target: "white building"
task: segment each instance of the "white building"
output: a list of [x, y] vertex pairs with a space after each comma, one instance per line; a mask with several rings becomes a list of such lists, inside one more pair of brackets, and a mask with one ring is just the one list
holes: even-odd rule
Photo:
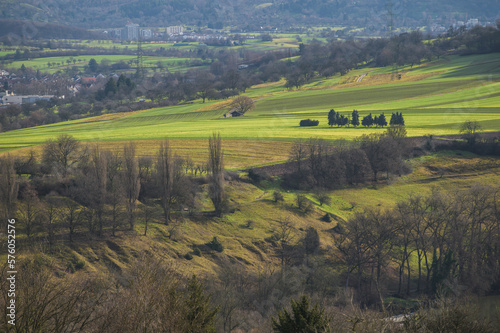
[[152, 35], [152, 30], [150, 29], [142, 29], [141, 31], [141, 35], [142, 39], [151, 39], [153, 34]]
[[54, 98], [54, 95], [16, 95], [7, 91], [5, 96], [2, 96], [1, 101], [2, 104], [23, 104], [34, 103], [39, 100], [44, 100], [48, 101], [53, 98]]
[[170, 26], [166, 28], [166, 31], [168, 35], [182, 35], [183, 33], [183, 27], [181, 26]]
[[139, 25], [130, 22], [126, 24], [126, 25], [122, 32], [122, 39], [131, 40], [137, 40], [139, 37]]
[[479, 20], [477, 19], [469, 19], [466, 24], [467, 28], [469, 28], [473, 27], [477, 25], [479, 25]]

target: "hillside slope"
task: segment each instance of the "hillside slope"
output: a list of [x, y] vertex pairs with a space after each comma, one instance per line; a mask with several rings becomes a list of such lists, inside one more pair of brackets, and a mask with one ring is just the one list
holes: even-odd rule
[[[326, 79], [318, 78], [298, 90], [286, 90], [281, 81], [249, 88], [245, 94], [256, 100], [256, 108], [239, 118], [222, 118], [227, 111], [227, 101], [210, 101], [203, 103], [199, 100], [187, 104], [126, 113], [117, 113], [0, 133], [0, 152], [6, 152], [21, 149], [20, 154], [32, 149], [39, 149], [45, 141], [62, 133], [70, 134], [79, 140], [87, 142], [100, 142], [107, 148], [121, 149], [125, 140], [141, 141], [141, 154], [153, 155], [159, 141], [167, 137], [173, 140], [175, 150], [182, 156], [189, 156], [197, 162], [205, 158], [206, 141], [213, 131], [220, 131], [226, 151], [227, 168], [241, 168], [286, 160], [292, 143], [295, 139], [317, 137], [329, 140], [345, 139], [352, 140], [364, 134], [384, 132], [384, 127], [329, 127], [327, 121], [328, 110], [332, 108], [349, 117], [353, 109], [358, 110], [361, 116], [384, 113], [389, 116], [394, 112], [403, 112], [409, 136], [458, 134], [460, 125], [466, 120], [477, 120], [486, 132], [500, 129], [499, 95], [500, 61], [497, 54], [476, 56], [452, 57], [416, 66], [398, 68], [402, 79], [397, 79], [390, 68], [360, 68], [345, 75]], [[300, 120], [308, 118], [320, 120], [319, 127], [298, 127]], [[365, 73], [369, 73], [359, 82], [354, 82]]]
[[[84, 262], [77, 270], [77, 274], [94, 275], [104, 278], [110, 274], [118, 277], [128, 271], [133, 263], [144, 256], [154, 255], [171, 264], [178, 273], [187, 276], [193, 273], [211, 279], [217, 276], [225, 265], [239, 267], [240, 272], [258, 273], [268, 270], [277, 271], [281, 264], [280, 235], [285, 222], [291, 226], [288, 241], [293, 250], [286, 255], [291, 262], [298, 264], [304, 260], [303, 240], [309, 227], [313, 227], [318, 231], [320, 240], [320, 255], [326, 260], [334, 254], [332, 232], [338, 222], [348, 220], [356, 213], [367, 209], [384, 210], [393, 208], [397, 202], [404, 200], [413, 194], [427, 195], [436, 190], [453, 191], [469, 188], [474, 184], [500, 185], [500, 159], [492, 157], [479, 157], [469, 153], [444, 152], [412, 160], [413, 174], [388, 182], [382, 182], [372, 185], [346, 188], [328, 192], [331, 203], [320, 205], [312, 193], [305, 193], [312, 206], [311, 212], [305, 213], [297, 208], [296, 192], [282, 191], [285, 201], [274, 203], [273, 192], [280, 189], [276, 183], [263, 182], [260, 186], [251, 185], [246, 177], [228, 181], [227, 189], [231, 210], [222, 218], [216, 218], [211, 215], [213, 208], [205, 193], [199, 199], [202, 205], [197, 213], [191, 214], [176, 212], [170, 225], [163, 225], [160, 212], [154, 212], [145, 237], [145, 223], [139, 206], [136, 227], [131, 231], [124, 225], [120, 227], [115, 236], [111, 236], [111, 227], [105, 227], [103, 237], [89, 234], [84, 223], [77, 226], [73, 244], [69, 242], [66, 227], [58, 228], [56, 245], [43, 250], [46, 263], [60, 276], [70, 274], [77, 262]], [[23, 258], [29, 258], [40, 252], [40, 244], [37, 240], [43, 233], [33, 235], [29, 242], [21, 231], [16, 239]], [[216, 236], [225, 249], [221, 252], [216, 252], [205, 245]], [[321, 217], [328, 213], [333, 217], [332, 222], [322, 222]], [[188, 254], [193, 258], [186, 258]]]
[[0, 18], [35, 20], [47, 20], [54, 23], [69, 24], [87, 28], [105, 28], [123, 26], [127, 20], [133, 20], [142, 26], [189, 25], [207, 25], [217, 28], [224, 26], [235, 26], [257, 30], [262, 26], [270, 25], [285, 28], [301, 25], [348, 25], [380, 30], [387, 26], [389, 21], [387, 15], [389, 6], [394, 14], [395, 26], [407, 26], [419, 27], [438, 23], [451, 24], [453, 20], [467, 20], [467, 18], [477, 18], [484, 22], [493, 21], [499, 14], [498, 2], [494, 0], [485, 0], [478, 2], [460, 0], [456, 1], [448, 0], [444, 1], [432, 0], [413, 2], [414, 1], [359, 0], [355, 2], [348, 0], [268, 1], [264, 0], [236, 1], [219, 0], [215, 1], [198, 0], [176, 1], [158, 0], [136, 1], [121, 0], [107, 1], [88, 0], [70, 1], [66, 0], [41, 2], [33, 0], [21, 2], [9, 0], [0, 2]]

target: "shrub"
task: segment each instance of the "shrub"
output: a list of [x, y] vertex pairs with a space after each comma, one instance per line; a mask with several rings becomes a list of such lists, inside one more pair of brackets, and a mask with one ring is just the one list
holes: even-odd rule
[[329, 223], [332, 221], [331, 217], [329, 213], [327, 213], [322, 217], [320, 219], [321, 221]]
[[254, 184], [258, 184], [262, 181], [268, 180], [267, 181], [273, 180], [272, 179], [272, 178], [268, 173], [264, 172], [260, 172], [253, 170], [255, 169], [250, 169], [248, 173], [248, 177], [251, 179]]
[[305, 126], [318, 126], [319, 122], [318, 120], [304, 119], [306, 120], [301, 120], [300, 122], [300, 126], [304, 127]]
[[278, 203], [276, 202], [280, 201], [284, 201], [284, 199], [283, 195], [280, 191], [276, 190], [273, 193], [273, 198], [274, 202]]
[[75, 268], [78, 270], [83, 268], [85, 265], [85, 261], [81, 260], [78, 260], [75, 264]]
[[307, 201], [307, 199], [305, 195], [301, 194], [296, 194], [296, 202], [299, 209], [302, 210], [304, 208]]
[[330, 205], [331, 201], [331, 200], [330, 196], [326, 193], [322, 192], [320, 192], [315, 195], [316, 200], [320, 203], [320, 206], [324, 205], [322, 204]]
[[285, 308], [278, 312], [278, 318], [272, 318], [272, 324], [273, 332], [281, 333], [302, 332], [327, 332], [330, 320], [325, 314], [323, 309], [316, 305], [310, 309], [309, 299], [305, 296], [303, 296], [298, 300], [291, 300], [291, 306], [292, 310], [290, 314]]
[[296, 197], [296, 202], [299, 209], [305, 213], [308, 213], [312, 211], [313, 209], [312, 203], [310, 202], [304, 194], [297, 194]]
[[308, 227], [306, 231], [306, 234], [303, 240], [303, 244], [306, 252], [308, 254], [312, 254], [316, 253], [319, 249], [320, 245], [320, 241], [318, 233], [316, 229], [312, 227]]
[[193, 251], [194, 254], [198, 256], [201, 256], [202, 255], [201, 251], [197, 246]]
[[183, 257], [188, 260], [192, 260], [193, 258], [193, 256], [189, 253], [188, 253]]
[[247, 220], [247, 228], [249, 229], [253, 229], [255, 225], [255, 222], [252, 220]]
[[486, 332], [496, 332], [492, 324], [483, 318], [477, 306], [471, 305], [467, 300], [440, 300], [435, 307], [418, 311], [415, 315], [407, 317], [404, 322], [405, 331], [410, 332], [461, 332], [465, 333]]
[[250, 169], [248, 172], [248, 176], [252, 181], [253, 183], [258, 184], [262, 178], [260, 174], [255, 172], [254, 169]]
[[218, 240], [216, 236], [215, 237], [214, 235], [213, 240], [206, 244], [209, 248], [215, 251], [219, 252], [223, 252], [224, 248], [223, 246]]
[[225, 171], [224, 174], [224, 179], [228, 181], [239, 180], [239, 174], [237, 172], [231, 171]]
[[76, 270], [72, 262], [70, 262], [68, 266], [68, 269], [71, 273], [75, 273], [76, 271]]

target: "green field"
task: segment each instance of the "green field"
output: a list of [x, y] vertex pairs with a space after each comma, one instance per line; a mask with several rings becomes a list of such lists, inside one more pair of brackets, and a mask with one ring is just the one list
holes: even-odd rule
[[[137, 57], [133, 55], [84, 55], [86, 56], [70, 57], [56, 57], [40, 58], [24, 61], [16, 61], [9, 64], [9, 67], [16, 68], [20, 68], [24, 64], [25, 66], [34, 70], [46, 71], [52, 73], [76, 66], [79, 71], [84, 71], [84, 66], [88, 65], [89, 60], [93, 58], [100, 64], [103, 60], [108, 61], [109, 65], [120, 62], [128, 63], [132, 68], [132, 72], [135, 65]], [[162, 57], [144, 56], [143, 60], [145, 68], [152, 67], [157, 67], [158, 61], [171, 72], [181, 71], [185, 71], [191, 67], [189, 62], [196, 60], [203, 62], [208, 66], [209, 62], [208, 60], [203, 60], [200, 58], [184, 58]], [[48, 63], [57, 63], [49, 67]], [[67, 60], [71, 61], [68, 65]], [[72, 62], [73, 58], [76, 62]]]
[[[330, 128], [327, 124], [327, 113], [331, 108], [349, 114], [354, 109], [359, 110], [361, 116], [371, 113], [376, 114], [385, 113], [389, 118], [392, 112], [403, 112], [409, 136], [457, 134], [460, 124], [467, 120], [477, 120], [486, 132], [500, 130], [500, 60], [497, 54], [479, 56], [455, 57], [426, 64], [398, 69], [398, 73], [402, 73], [402, 79], [391, 79], [390, 69], [363, 68], [353, 71], [346, 76], [327, 79], [318, 79], [298, 90], [288, 91], [283, 87], [283, 81], [277, 83], [260, 85], [247, 90], [246, 94], [256, 100], [256, 108], [242, 117], [224, 119], [222, 115], [228, 111], [227, 102], [208, 102], [204, 104], [199, 100], [189, 104], [112, 116], [110, 115], [19, 130], [0, 134], [0, 148], [3, 152], [40, 145], [46, 140], [62, 133], [68, 133], [83, 141], [121, 142], [127, 140], [159, 140], [167, 137], [183, 141], [187, 150], [192, 149], [189, 140], [204, 140], [214, 131], [219, 131], [229, 146], [235, 147], [233, 158], [237, 159], [248, 153], [248, 149], [243, 149], [240, 157], [237, 152], [238, 142], [277, 142], [288, 143], [298, 138], [320, 137], [328, 140], [345, 139], [354, 139], [366, 133], [382, 133], [384, 128]], [[318, 127], [299, 127], [299, 121], [306, 118], [317, 119], [321, 122]], [[273, 149], [267, 149], [253, 164], [265, 163], [273, 160], [264, 156], [274, 156]], [[349, 82], [363, 73], [369, 73], [360, 83]]]

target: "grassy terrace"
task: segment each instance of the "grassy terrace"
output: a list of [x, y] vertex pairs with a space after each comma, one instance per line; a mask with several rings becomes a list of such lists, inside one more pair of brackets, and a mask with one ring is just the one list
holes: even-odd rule
[[[299, 138], [319, 137], [330, 140], [343, 139], [354, 139], [365, 133], [384, 132], [383, 128], [330, 128], [327, 124], [327, 113], [331, 108], [349, 114], [354, 109], [360, 110], [360, 115], [385, 113], [389, 118], [392, 112], [403, 112], [409, 136], [457, 134], [459, 126], [464, 120], [477, 120], [486, 131], [500, 130], [500, 60], [497, 54], [465, 57], [452, 57], [419, 66], [397, 68], [402, 78], [397, 79], [392, 68], [363, 68], [350, 72], [347, 76], [316, 80], [298, 90], [287, 91], [283, 86], [284, 81], [256, 86], [245, 93], [256, 100], [256, 108], [243, 117], [223, 119], [223, 114], [228, 111], [227, 100], [203, 103], [199, 100], [189, 104], [129, 113], [113, 114], [9, 132], [0, 134], [0, 148], [2, 152], [38, 146], [48, 139], [62, 133], [70, 134], [83, 141], [94, 142], [98, 141], [110, 147], [121, 147], [121, 142], [129, 140], [141, 140], [142, 154], [154, 153], [157, 141], [167, 137], [174, 139], [176, 149], [182, 154], [199, 158], [200, 152], [205, 150], [207, 137], [214, 131], [220, 131], [225, 143], [228, 167], [240, 167], [244, 165], [257, 165], [286, 159], [287, 153], [292, 141]], [[298, 127], [299, 121], [306, 118], [317, 119], [321, 122], [318, 127]], [[356, 82], [356, 77], [368, 73], [361, 82]]]

